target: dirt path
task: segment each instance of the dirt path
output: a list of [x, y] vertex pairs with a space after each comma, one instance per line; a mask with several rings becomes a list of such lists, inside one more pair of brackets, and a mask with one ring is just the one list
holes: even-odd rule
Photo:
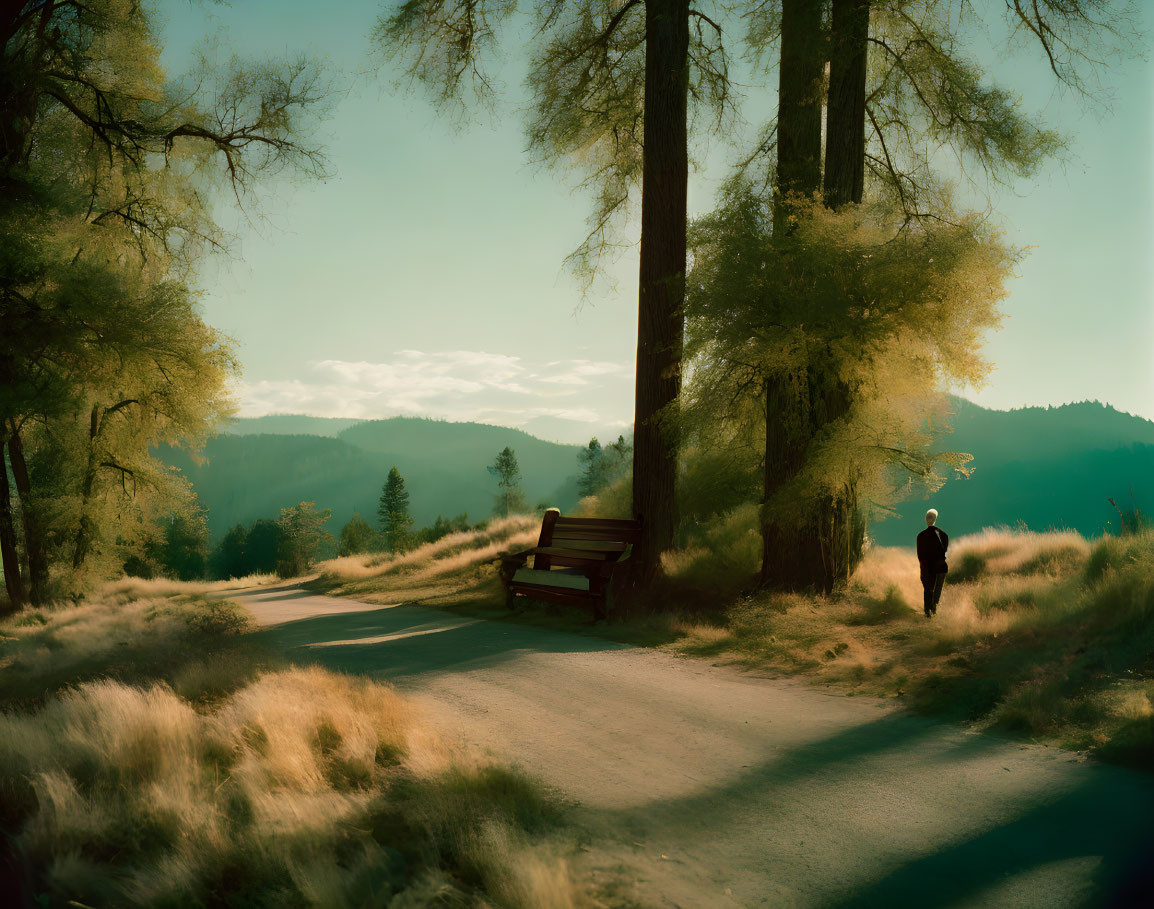
[[828, 694], [793, 682], [761, 678], [699, 661], [562, 632], [476, 620], [410, 605], [385, 608], [283, 588], [240, 596], [273, 640], [293, 657], [391, 682], [423, 702], [435, 717], [469, 741], [508, 759], [580, 802], [578, 822], [591, 832], [591, 847], [578, 864], [622, 898], [650, 906], [1002, 907], [1127, 906], [1151, 884], [1154, 780], [1115, 768], [1093, 765], [1055, 749], [1011, 743], [903, 714], [885, 702]]

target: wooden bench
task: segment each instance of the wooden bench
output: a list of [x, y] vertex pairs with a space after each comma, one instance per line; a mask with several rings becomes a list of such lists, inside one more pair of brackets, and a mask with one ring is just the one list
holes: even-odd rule
[[[632, 549], [641, 539], [641, 522], [634, 520], [562, 517], [558, 508], [547, 509], [544, 515], [538, 545], [532, 549], [503, 556], [501, 560], [501, 577], [506, 593], [506, 603], [512, 609], [518, 596], [533, 599], [592, 608], [595, 620], [604, 617], [611, 579], [614, 571], [628, 559]], [[533, 560], [531, 569], [525, 565], [531, 556]]]

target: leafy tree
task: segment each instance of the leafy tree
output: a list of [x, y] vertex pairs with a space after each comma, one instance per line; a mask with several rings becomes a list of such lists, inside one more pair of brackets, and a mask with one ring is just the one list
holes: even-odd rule
[[250, 572], [248, 548], [249, 534], [243, 524], [237, 524], [225, 533], [212, 556], [212, 569], [215, 577], [223, 579], [246, 577]]
[[498, 492], [495, 498], [494, 514], [503, 517], [524, 511], [527, 507], [527, 501], [520, 487], [520, 469], [514, 451], [507, 445], [497, 456], [494, 463], [487, 467], [489, 474], [497, 480]]
[[331, 509], [317, 510], [313, 502], [302, 502], [293, 507], [282, 509], [277, 523], [280, 530], [277, 565], [277, 574], [281, 577], [293, 577], [307, 572], [320, 554], [323, 547], [331, 543], [331, 535], [324, 529], [324, 525], [331, 516]]
[[190, 514], [174, 514], [164, 521], [162, 537], [152, 555], [167, 577], [183, 581], [203, 579], [207, 574], [210, 538], [203, 511], [196, 510]]
[[409, 529], [413, 522], [409, 512], [409, 494], [405, 488], [404, 482], [395, 464], [390, 470], [379, 501], [378, 516], [388, 551], [395, 552], [404, 552], [411, 542]]
[[578, 481], [578, 490], [582, 497], [591, 496], [604, 485], [604, 457], [602, 447], [595, 436], [590, 439], [587, 447], [578, 452], [578, 459], [581, 471]]
[[283, 533], [280, 522], [264, 518], [255, 520], [249, 527], [246, 542], [244, 566], [242, 576], [250, 574], [269, 574], [277, 571]]
[[[917, 261], [902, 232], [959, 250], [967, 245], [939, 225], [970, 232], [970, 248], [984, 248], [996, 261], [999, 247], [980, 223], [954, 211], [934, 164], [937, 149], [948, 148], [967, 173], [978, 172], [992, 182], [1032, 173], [1041, 161], [1061, 147], [1060, 138], [1025, 116], [1014, 94], [989, 83], [980, 67], [966, 56], [959, 29], [962, 22], [949, 2], [889, 0], [780, 0], [751, 10], [750, 44], [763, 60], [777, 58], [779, 76], [778, 109], [713, 223], [743, 224], [755, 245], [770, 239], [781, 247], [773, 267], [800, 267], [801, 274], [767, 271], [804, 301], [816, 299], [808, 260], [820, 247], [813, 239], [795, 240], [807, 218], [821, 222], [826, 251], [862, 244], [860, 226], [825, 217], [813, 204], [818, 197], [832, 211], [863, 204], [870, 209], [863, 222], [900, 241], [893, 249]], [[845, 577], [860, 556], [863, 527], [857, 470], [872, 475], [870, 456], [848, 472], [822, 460], [826, 441], [850, 430], [909, 449], [917, 448], [916, 420], [904, 440], [866, 418], [873, 397], [860, 366], [883, 367], [879, 359], [830, 333], [830, 305], [808, 313], [775, 302], [768, 311], [788, 320], [769, 325], [757, 317], [752, 300], [773, 301], [776, 292], [750, 283], [733, 309], [751, 320], [737, 323], [750, 351], [722, 346], [728, 357], [697, 362], [728, 370], [731, 356], [752, 369], [765, 421], [761, 458], [764, 469], [763, 582], [828, 588], [835, 577]], [[1011, 21], [1041, 40], [1055, 72], [1072, 85], [1070, 63], [1119, 20], [1101, 3], [1006, 3]], [[763, 184], [773, 190], [768, 222], [752, 211], [743, 177], [755, 161], [764, 166]], [[848, 314], [863, 301], [852, 287], [876, 266], [883, 285], [898, 273], [873, 259], [842, 263], [852, 271], [841, 310]], [[932, 326], [905, 321], [911, 349], [936, 342]], [[936, 366], [913, 370], [924, 377], [922, 412], [927, 408], [941, 370]], [[776, 365], [767, 369], [767, 332], [779, 332]], [[827, 468], [842, 479], [831, 486], [812, 482], [814, 472]], [[966, 363], [972, 358], [979, 337], [967, 332], [961, 352]], [[801, 515], [797, 489], [809, 488], [808, 514]], [[967, 302], [983, 305], [1001, 293], [990, 290]], [[962, 306], [980, 325], [989, 320], [975, 306]], [[725, 383], [703, 373], [695, 378], [700, 387]], [[788, 516], [776, 506], [793, 494], [795, 508]], [[704, 336], [716, 331], [735, 339], [715, 322]], [[998, 268], [981, 270], [997, 279]], [[718, 238], [703, 239], [705, 250]]]
[[204, 202], [223, 173], [239, 201], [260, 174], [294, 165], [316, 173], [321, 163], [316, 151], [299, 142], [302, 118], [321, 98], [316, 68], [303, 59], [281, 66], [234, 61], [221, 69], [204, 68], [185, 82], [169, 82], [159, 62], [159, 45], [150, 9], [129, 0], [48, 3], [8, 3], [0, 12], [0, 124], [0, 407], [0, 459], [11, 472], [10, 507], [0, 511], [0, 547], [7, 565], [27, 563], [27, 594], [34, 603], [46, 598], [50, 564], [77, 572], [112, 567], [116, 541], [187, 499], [187, 487], [150, 459], [148, 447], [160, 441], [197, 445], [227, 408], [224, 384], [234, 367], [226, 342], [197, 317], [187, 282], [196, 256], [226, 241]]
[[[693, 227], [694, 260], [687, 306], [693, 377], [686, 394], [687, 434], [704, 450], [725, 454], [741, 468], [759, 465], [764, 476], [762, 583], [830, 587], [852, 565], [861, 540], [858, 504], [892, 502], [897, 494], [894, 468], [930, 479], [936, 462], [925, 451], [937, 412], [926, 392], [945, 380], [979, 382], [989, 367], [977, 353], [982, 334], [999, 322], [997, 307], [1016, 256], [978, 216], [959, 217], [915, 225], [906, 223], [900, 209], [884, 206], [849, 206], [837, 213], [814, 201], [809, 210], [799, 210], [789, 244], [775, 239], [772, 206], [748, 186], [734, 190], [719, 210]], [[962, 469], [969, 456], [941, 455], [946, 465]], [[820, 410], [815, 402], [840, 402], [837, 411]]]
[[377, 548], [379, 544], [379, 539], [377, 534], [369, 523], [357, 512], [352, 517], [341, 529], [339, 538], [338, 555], [345, 556], [370, 552]]

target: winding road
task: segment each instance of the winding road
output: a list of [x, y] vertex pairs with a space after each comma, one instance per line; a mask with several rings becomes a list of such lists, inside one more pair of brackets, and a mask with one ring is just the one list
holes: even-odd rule
[[292, 659], [388, 681], [419, 701], [442, 727], [522, 768], [578, 803], [575, 820], [587, 833], [588, 849], [575, 860], [576, 869], [625, 905], [699, 907], [1057, 907], [1154, 905], [1154, 779], [1052, 748], [1011, 742], [906, 714], [889, 702], [831, 694], [792, 681], [766, 678], [702, 661], [563, 632], [470, 618], [416, 606], [383, 607], [281, 587], [234, 594]]

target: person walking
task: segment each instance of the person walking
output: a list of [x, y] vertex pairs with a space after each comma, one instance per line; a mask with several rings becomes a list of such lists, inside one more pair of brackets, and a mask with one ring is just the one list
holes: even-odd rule
[[917, 554], [920, 566], [920, 576], [924, 592], [924, 612], [926, 617], [930, 618], [935, 615], [948, 568], [946, 560], [946, 554], [948, 547], [948, 535], [936, 525], [938, 510], [930, 508], [925, 515], [927, 528], [917, 535]]

